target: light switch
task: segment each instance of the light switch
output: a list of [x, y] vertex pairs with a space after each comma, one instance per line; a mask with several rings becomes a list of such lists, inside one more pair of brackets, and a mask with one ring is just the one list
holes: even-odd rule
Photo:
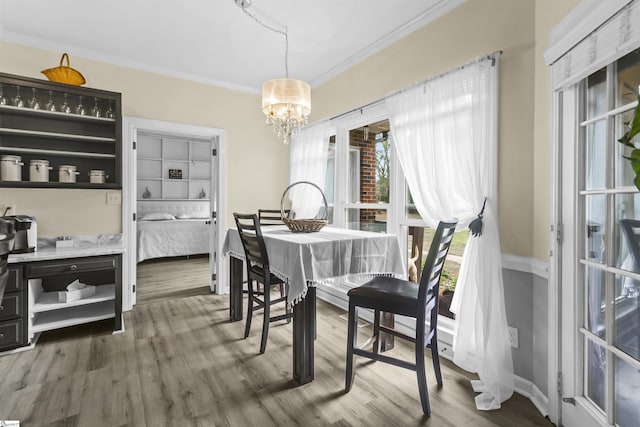
[[106, 204], [109, 205], [120, 205], [121, 203], [121, 193], [119, 192], [108, 192], [106, 198]]

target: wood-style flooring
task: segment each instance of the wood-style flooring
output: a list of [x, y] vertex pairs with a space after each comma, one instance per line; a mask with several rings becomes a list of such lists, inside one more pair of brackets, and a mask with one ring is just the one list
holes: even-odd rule
[[[20, 420], [23, 426], [401, 426], [550, 426], [529, 400], [515, 393], [498, 411], [479, 411], [475, 409], [474, 394], [468, 381], [473, 377], [442, 358], [444, 386], [438, 389], [431, 369], [427, 378], [433, 415], [429, 418], [422, 415], [414, 372], [357, 358], [355, 382], [350, 393], [343, 394], [347, 328], [343, 310], [318, 300], [318, 333], [315, 352], [315, 381], [300, 387], [292, 380], [292, 324], [272, 323], [265, 355], [259, 355], [260, 316], [255, 317], [250, 337], [243, 340], [244, 322], [229, 323], [228, 297], [200, 291], [208, 286], [206, 261], [196, 258], [140, 269], [138, 305], [125, 314], [126, 333], [111, 335], [112, 321], [106, 321], [44, 333], [34, 349], [0, 357], [0, 419]], [[409, 347], [400, 344], [392, 351], [411, 360], [413, 353]], [[175, 292], [170, 291], [191, 280], [200, 295], [193, 288]], [[157, 297], [147, 286], [156, 287]]]

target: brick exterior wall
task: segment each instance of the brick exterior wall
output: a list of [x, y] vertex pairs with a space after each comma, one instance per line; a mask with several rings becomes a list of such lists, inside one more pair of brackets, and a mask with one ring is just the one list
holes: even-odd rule
[[[364, 133], [362, 129], [355, 129], [350, 131], [350, 146], [360, 148], [360, 202], [365, 203], [377, 203], [376, 172], [376, 144], [372, 134], [369, 135], [369, 141], [364, 141]], [[375, 221], [376, 210], [372, 209], [360, 209], [360, 221], [361, 229], [366, 230], [369, 228], [369, 224], [373, 225]]]

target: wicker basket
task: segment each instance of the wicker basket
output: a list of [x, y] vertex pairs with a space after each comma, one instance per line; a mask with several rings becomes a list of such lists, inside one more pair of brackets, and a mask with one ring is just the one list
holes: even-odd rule
[[[70, 67], [70, 61], [67, 53], [64, 53], [61, 58], [59, 67], [56, 67], [47, 69], [40, 71], [51, 81], [79, 86], [86, 83], [84, 76], [78, 71]], [[63, 65], [63, 62], [66, 57], [67, 65]]]
[[[326, 198], [322, 190], [314, 183], [307, 181], [299, 181], [288, 186], [284, 192], [281, 199], [281, 217], [284, 224], [293, 232], [316, 232], [323, 228], [328, 222], [328, 206]], [[325, 208], [324, 211], [324, 217], [321, 219], [295, 219], [286, 217], [283, 206], [286, 194], [292, 187], [299, 184], [308, 184], [314, 186], [321, 193], [324, 203]]]

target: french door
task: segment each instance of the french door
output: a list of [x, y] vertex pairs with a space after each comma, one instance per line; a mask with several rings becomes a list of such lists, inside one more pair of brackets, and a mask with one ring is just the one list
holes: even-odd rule
[[[563, 243], [559, 248], [559, 298], [560, 326], [559, 351], [561, 372], [558, 376], [561, 423], [567, 426], [616, 425], [624, 427], [637, 426], [640, 421], [640, 194], [634, 183], [634, 173], [627, 158], [632, 150], [618, 142], [635, 110], [640, 82], [640, 50], [636, 50], [596, 71], [577, 84], [556, 94], [556, 109], [561, 123], [559, 137], [561, 143], [557, 165], [560, 170], [559, 215], [562, 225]], [[640, 148], [640, 137], [634, 142]]]

